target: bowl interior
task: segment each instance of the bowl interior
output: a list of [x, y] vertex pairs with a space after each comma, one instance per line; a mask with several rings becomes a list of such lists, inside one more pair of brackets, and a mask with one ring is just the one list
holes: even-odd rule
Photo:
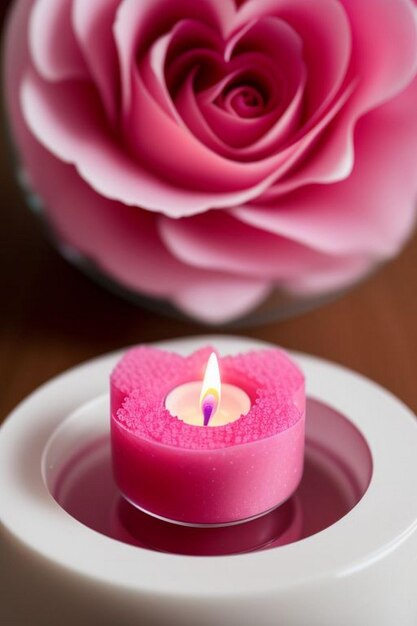
[[43, 476], [50, 493], [63, 509], [82, 524], [117, 541], [144, 548], [168, 553], [201, 556], [210, 556], [245, 553], [258, 550], [273, 549], [307, 538], [338, 522], [356, 506], [366, 492], [372, 476], [372, 459], [368, 445], [359, 430], [344, 416], [325, 404], [310, 397], [307, 406], [307, 420], [305, 466], [302, 482], [293, 497], [282, 506], [262, 517], [238, 526], [219, 528], [192, 528], [177, 525], [153, 518], [131, 506], [119, 493], [113, 478], [109, 435], [108, 400], [107, 395], [84, 405], [61, 425], [50, 439], [43, 458]]

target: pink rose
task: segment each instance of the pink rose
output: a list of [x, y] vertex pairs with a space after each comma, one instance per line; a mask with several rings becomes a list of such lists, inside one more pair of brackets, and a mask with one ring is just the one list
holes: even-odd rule
[[188, 313], [212, 322], [229, 320], [258, 304], [274, 286], [301, 293], [314, 293], [347, 284], [369, 269], [372, 264], [396, 253], [412, 227], [417, 189], [417, 14], [413, 0], [105, 0], [18, 0], [12, 13], [6, 45], [6, 73], [8, 104], [15, 136], [31, 184], [41, 198], [51, 221], [63, 240], [94, 260], [101, 268], [130, 288], [169, 300]]

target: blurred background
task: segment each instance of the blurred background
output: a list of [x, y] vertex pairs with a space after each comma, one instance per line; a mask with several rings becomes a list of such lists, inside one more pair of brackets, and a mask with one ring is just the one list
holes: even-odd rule
[[[105, 291], [63, 260], [48, 241], [38, 220], [28, 210], [15, 179], [3, 121], [0, 156], [1, 205], [0, 286], [0, 420], [31, 391], [54, 375], [89, 358], [135, 343], [156, 341], [179, 336], [207, 333], [207, 328], [193, 323], [166, 318], [134, 306]], [[416, 356], [417, 349], [417, 237], [413, 237], [399, 259], [385, 267], [376, 275], [339, 300], [294, 319], [253, 328], [240, 328], [239, 333], [332, 360], [361, 372], [391, 390], [417, 412]], [[0, 9], [0, 18], [2, 27], [11, 0], [3, 0]]]

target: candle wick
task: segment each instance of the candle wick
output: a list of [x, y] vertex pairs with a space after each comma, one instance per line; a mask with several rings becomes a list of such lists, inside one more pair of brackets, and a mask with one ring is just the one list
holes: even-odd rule
[[208, 396], [205, 400], [202, 405], [202, 409], [204, 420], [204, 426], [208, 426], [209, 422], [215, 411], [215, 404], [214, 399], [212, 396]]

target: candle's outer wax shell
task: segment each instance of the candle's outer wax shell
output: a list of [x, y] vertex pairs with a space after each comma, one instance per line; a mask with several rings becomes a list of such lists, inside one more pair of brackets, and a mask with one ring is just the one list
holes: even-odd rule
[[304, 415], [295, 426], [274, 437], [247, 444], [209, 451], [187, 450], [165, 446], [139, 438], [123, 430], [116, 422], [112, 421], [112, 444], [115, 479], [124, 496], [132, 503], [145, 511], [162, 518], [189, 524], [220, 524], [231, 523], [251, 518], [271, 510], [289, 498], [296, 489], [302, 477], [304, 441]]
[[[123, 495], [137, 507], [159, 517], [188, 524], [220, 524], [233, 523], [257, 516], [279, 505], [290, 497], [300, 483], [303, 467], [305, 422], [304, 378], [295, 364], [280, 350], [261, 351], [224, 359], [224, 368], [235, 384], [243, 387], [242, 381], [246, 381], [248, 394], [253, 402], [248, 415], [226, 426], [207, 428], [185, 424], [169, 414], [164, 405], [165, 391], [158, 397], [156, 380], [147, 383], [137, 368], [149, 366], [150, 349], [137, 349], [137, 353], [126, 356], [129, 369], [122, 358], [121, 369], [117, 367], [112, 377], [112, 410], [111, 429], [113, 464], [116, 481]], [[194, 364], [200, 361], [202, 370], [206, 361], [206, 354], [212, 347], [190, 356]], [[253, 376], [244, 378], [249, 366], [252, 361]], [[172, 355], [177, 371], [180, 366], [178, 355]], [[172, 388], [179, 384], [180, 380], [169, 383]], [[157, 410], [151, 403], [158, 402]], [[271, 367], [278, 370], [271, 373]], [[160, 355], [154, 354], [156, 361]]]

